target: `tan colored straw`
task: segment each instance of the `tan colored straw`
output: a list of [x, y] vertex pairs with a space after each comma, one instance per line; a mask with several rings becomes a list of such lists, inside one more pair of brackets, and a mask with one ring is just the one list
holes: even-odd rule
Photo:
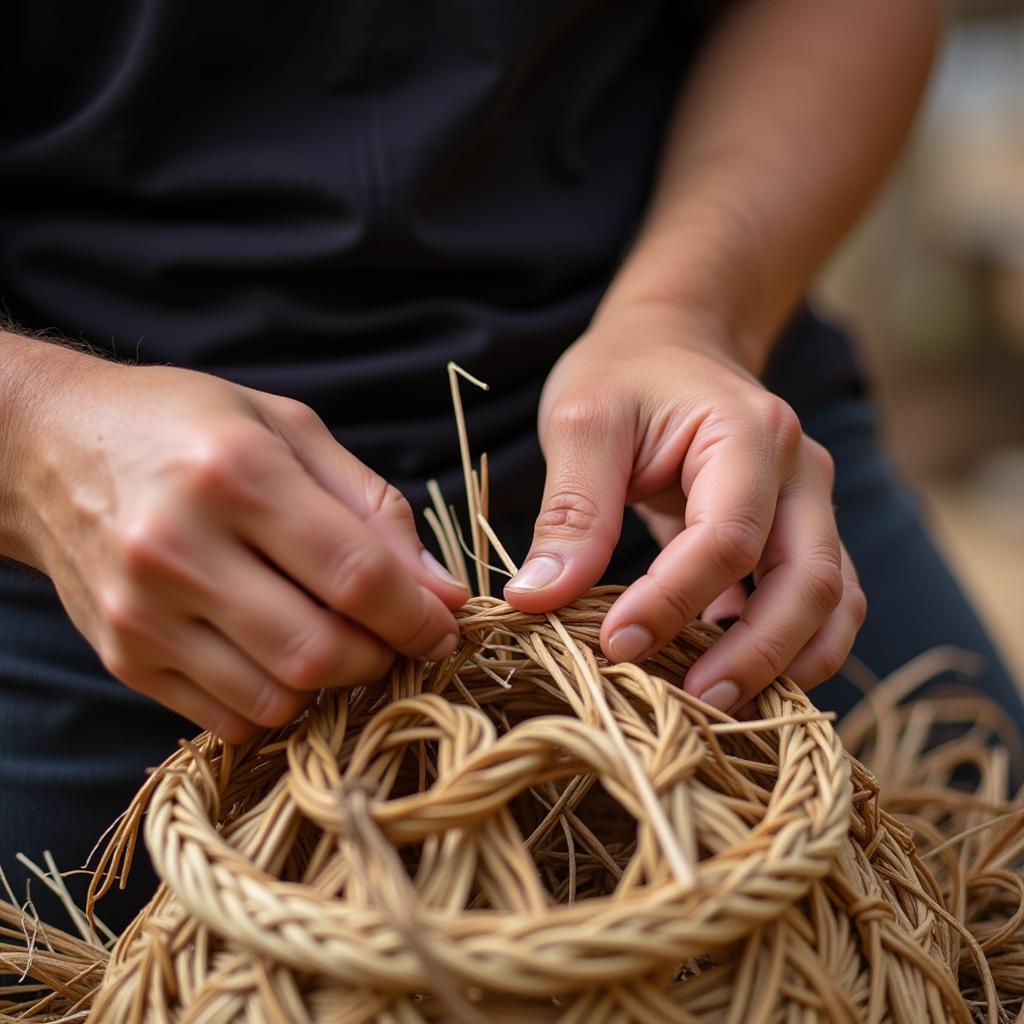
[[[226, 746], [207, 734], [181, 747], [147, 783], [112, 835], [92, 884], [97, 899], [128, 870], [140, 827], [162, 882], [157, 894], [111, 948], [81, 920], [81, 940], [43, 926], [12, 905], [0, 910], [0, 961], [37, 982], [18, 1004], [14, 986], [0, 991], [0, 1020], [87, 1019], [104, 1024], [370, 1024], [545, 1022], [564, 1024], [923, 1024], [1024, 1021], [1024, 809], [1009, 793], [1010, 757], [999, 717], [978, 699], [953, 695], [899, 703], [938, 669], [957, 661], [950, 651], [924, 657], [877, 687], [844, 725], [844, 739], [796, 686], [780, 677], [758, 698], [759, 719], [740, 723], [688, 696], [679, 683], [719, 633], [696, 622], [642, 666], [608, 664], [599, 653], [599, 625], [620, 588], [601, 587], [554, 615], [528, 615], [482, 593], [458, 611], [461, 645], [441, 664], [398, 661], [382, 689], [330, 690], [295, 724], [241, 747]], [[471, 509], [472, 558], [485, 579], [486, 543], [514, 570], [486, 518], [486, 472], [474, 472], [463, 441]], [[457, 530], [436, 490], [432, 519], [452, 570], [466, 572]], [[883, 786], [858, 760], [869, 757]]]

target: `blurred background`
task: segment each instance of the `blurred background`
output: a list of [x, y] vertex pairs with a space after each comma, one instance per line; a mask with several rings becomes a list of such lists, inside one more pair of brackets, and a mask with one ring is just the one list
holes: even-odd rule
[[1023, 686], [1024, 682], [1024, 0], [962, 0], [952, 5], [950, 27], [912, 143], [875, 207], [834, 260], [820, 284], [819, 305], [853, 329], [878, 388], [889, 449], [898, 465], [921, 489], [931, 527]]

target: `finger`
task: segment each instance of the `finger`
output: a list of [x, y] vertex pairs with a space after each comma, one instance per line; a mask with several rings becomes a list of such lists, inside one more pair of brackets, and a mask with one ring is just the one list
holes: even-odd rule
[[471, 594], [469, 588], [455, 577], [423, 546], [416, 528], [412, 511], [407, 499], [393, 487], [387, 484], [387, 494], [374, 514], [367, 519], [367, 525], [390, 544], [403, 565], [420, 584], [438, 596], [448, 609], [453, 611], [465, 604]]
[[841, 547], [841, 564], [844, 582], [842, 599], [836, 609], [790, 663], [786, 673], [806, 691], [832, 677], [840, 670], [850, 652], [857, 634], [866, 617], [867, 603], [855, 569], [846, 550]]
[[176, 670], [163, 670], [145, 675], [130, 683], [131, 687], [229, 743], [243, 743], [259, 732], [260, 728], [213, 697], [194, 682]]
[[[182, 535], [163, 539], [144, 555], [134, 554], [135, 586], [112, 589], [108, 596], [106, 611], [122, 629], [112, 639], [124, 639], [138, 656], [145, 658], [147, 648], [166, 649], [169, 610], [183, 622], [197, 619], [209, 622], [274, 678], [294, 690], [308, 691], [328, 686], [350, 686], [379, 680], [393, 661], [395, 653], [376, 636], [325, 607], [245, 545], [224, 536], [222, 530], [195, 520], [181, 525]], [[121, 654], [116, 643], [107, 643], [115, 655]], [[179, 649], [187, 642], [176, 638]]]
[[838, 605], [843, 591], [839, 543], [827, 487], [806, 468], [780, 495], [775, 522], [758, 571], [757, 588], [744, 606], [740, 619], [691, 667], [683, 684], [686, 690], [726, 712], [749, 700], [786, 669], [794, 657]]
[[[167, 613], [167, 599], [175, 594], [175, 586], [164, 581], [163, 585], [144, 592], [123, 588], [119, 607], [115, 609], [107, 596], [107, 623], [96, 649], [108, 671], [128, 686], [155, 699], [235, 743], [245, 730], [237, 726], [240, 720], [263, 728], [288, 724], [310, 697], [290, 690], [271, 677], [208, 625]], [[206, 692], [206, 699], [192, 692], [195, 685]]]
[[438, 661], [450, 654], [458, 641], [458, 630], [451, 612], [433, 592], [421, 586], [398, 559], [388, 544], [370, 531], [361, 519], [290, 459], [271, 468], [274, 476], [260, 504], [242, 513], [242, 538], [330, 609], [363, 626], [391, 648], [409, 656]]
[[770, 530], [783, 473], [792, 455], [777, 437], [749, 430], [725, 430], [706, 454], [699, 451], [692, 457], [698, 462], [688, 486], [685, 529], [661, 551], [645, 575], [635, 582], [619, 597], [606, 616], [601, 632], [602, 651], [613, 661], [641, 661], [670, 640], [711, 601], [754, 569], [763, 551]]
[[545, 432], [546, 479], [541, 509], [537, 519], [530, 551], [520, 570], [505, 586], [505, 598], [516, 608], [529, 612], [551, 611], [570, 602], [598, 582], [607, 567], [620, 534], [626, 492], [632, 467], [632, 455], [628, 435], [609, 421], [600, 409], [578, 406], [566, 412], [553, 413]]
[[215, 701], [255, 725], [266, 728], [283, 726], [292, 721], [310, 699], [310, 694], [291, 690], [272, 677], [217, 631], [206, 623], [181, 621], [168, 625], [160, 642], [162, 649], [154, 647], [149, 654], [149, 658], [164, 658], [163, 670], [178, 672], [199, 686]]
[[369, 684], [382, 678], [394, 661], [394, 653], [378, 637], [322, 606], [240, 545], [224, 555], [204, 596], [193, 604], [192, 611], [212, 624], [267, 673], [290, 689], [301, 691]]
[[731, 625], [739, 618], [748, 596], [743, 586], [738, 583], [732, 585], [716, 598], [705, 608], [700, 617], [703, 621], [719, 626], [724, 629]]
[[448, 572], [423, 546], [416, 528], [415, 518], [407, 498], [339, 444], [316, 413], [301, 403], [280, 399], [279, 415], [274, 418], [276, 427], [301, 464], [325, 490], [339, 499], [367, 524], [370, 530], [392, 545], [401, 562], [420, 584], [435, 593], [450, 610], [458, 609], [470, 597], [468, 588]]
[[738, 721], [753, 721], [759, 717], [759, 712], [756, 700], [753, 700], [742, 706], [732, 712], [733, 717]]
[[[665, 547], [685, 528], [686, 500], [680, 486], [675, 486], [651, 498], [645, 497], [643, 501], [636, 502], [633, 507], [635, 512], [659, 547]], [[627, 492], [627, 503], [631, 497]]]

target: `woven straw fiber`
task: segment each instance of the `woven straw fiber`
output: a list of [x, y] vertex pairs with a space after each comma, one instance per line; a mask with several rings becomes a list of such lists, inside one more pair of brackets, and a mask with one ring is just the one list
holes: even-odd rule
[[[850, 720], [852, 745], [885, 744], [884, 768], [900, 806], [936, 853], [925, 866], [908, 828], [881, 809], [875, 779], [845, 751], [833, 727], [794, 685], [780, 678], [760, 698], [761, 721], [738, 723], [685, 695], [677, 682], [717, 633], [696, 623], [644, 666], [607, 665], [596, 653], [600, 620], [618, 589], [603, 587], [560, 613], [561, 630], [492, 598], [475, 598], [459, 614], [463, 643], [446, 663], [399, 662], [383, 691], [328, 692], [294, 727], [239, 749], [205, 735], [173, 756], [140, 794], [107, 849], [96, 884], [101, 889], [129, 852], [145, 808], [145, 838], [164, 884], [108, 956], [97, 941], [79, 941], [47, 929], [36, 939], [30, 973], [45, 985], [43, 1006], [4, 1007], [12, 1019], [43, 1021], [80, 1012], [99, 1022], [332, 1022], [515, 1021], [588, 1022], [933, 1022], [1014, 1019], [1024, 987], [1019, 815], [1005, 799], [1006, 758], [978, 732], [924, 752], [933, 717], [963, 717], [963, 702], [926, 702], [903, 716], [864, 709]], [[693, 878], [684, 884], [671, 871], [629, 763], [631, 755], [652, 788]], [[981, 779], [974, 793], [949, 789], [950, 773], [973, 761]], [[595, 680], [628, 749], [624, 756], [594, 704]], [[971, 833], [940, 849], [944, 827], [954, 821]], [[5, 961], [20, 971], [31, 957], [12, 943]], [[7, 937], [20, 930], [11, 908]]]

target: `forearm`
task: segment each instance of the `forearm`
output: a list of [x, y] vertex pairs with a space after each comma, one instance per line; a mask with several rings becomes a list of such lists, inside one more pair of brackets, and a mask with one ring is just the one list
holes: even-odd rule
[[859, 214], [885, 174], [905, 138], [925, 82], [938, 37], [939, 19], [934, 0], [750, 0], [737, 6], [713, 36], [682, 93], [669, 130], [661, 169], [644, 225], [597, 315], [601, 317], [638, 302], [697, 310], [724, 324], [737, 358], [754, 373], [762, 368], [773, 338], [828, 253]]
[[27, 494], [29, 479], [33, 471], [33, 436], [46, 429], [45, 404], [64, 389], [67, 382], [93, 361], [91, 357], [54, 344], [0, 330], [0, 556], [31, 563], [35, 562], [29, 540], [31, 520], [34, 512]]

